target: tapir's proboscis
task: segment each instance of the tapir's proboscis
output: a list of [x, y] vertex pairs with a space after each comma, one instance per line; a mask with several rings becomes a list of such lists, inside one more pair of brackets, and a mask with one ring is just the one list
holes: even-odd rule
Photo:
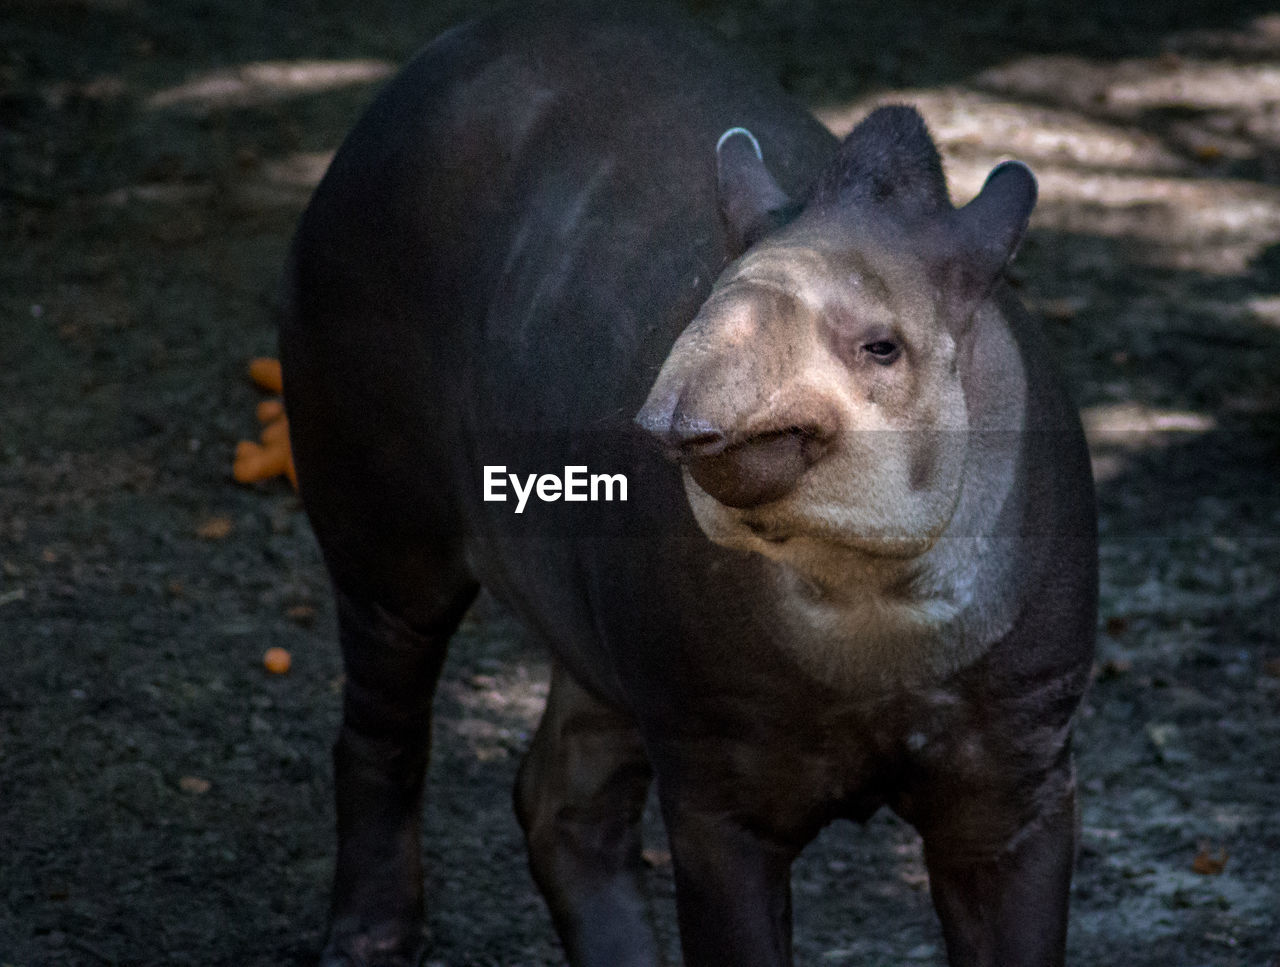
[[[427, 46], [377, 98], [340, 149], [301, 221], [289, 262], [280, 349], [300, 488], [335, 588], [345, 675], [343, 724], [334, 749], [338, 847], [325, 965], [413, 965], [426, 947], [420, 826], [433, 694], [450, 637], [481, 585], [506, 604], [554, 658], [546, 710], [517, 779], [515, 802], [535, 877], [570, 962], [581, 967], [653, 966], [663, 959], [648, 919], [639, 823], [652, 785], [669, 835], [684, 963], [693, 967], [791, 964], [790, 864], [826, 824], [890, 808], [918, 830], [951, 965], [1041, 967], [1063, 963], [1077, 830], [1071, 723], [1089, 676], [1096, 616], [1096, 541], [1091, 472], [1079, 422], [1039, 334], [1004, 280], [1036, 200], [1036, 181], [1022, 163], [1000, 163], [968, 204], [952, 206], [936, 146], [913, 108], [878, 107], [841, 141], [714, 34], [664, 16], [504, 13], [454, 29]], [[523, 476], [577, 469], [626, 478], [626, 499], [513, 503], [484, 498], [486, 467]]]

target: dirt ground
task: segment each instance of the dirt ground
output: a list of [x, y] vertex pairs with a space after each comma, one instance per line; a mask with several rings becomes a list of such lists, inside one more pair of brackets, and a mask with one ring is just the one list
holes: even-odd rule
[[[310, 964], [320, 948], [333, 844], [329, 745], [337, 724], [339, 673], [333, 614], [315, 544], [296, 498], [281, 481], [242, 488], [228, 477], [234, 442], [256, 433], [246, 359], [273, 352], [275, 283], [290, 230], [327, 158], [381, 79], [422, 42], [481, 3], [311, 0], [0, 0], [0, 965]], [[839, 131], [884, 99], [917, 102], [940, 141], [957, 198], [970, 196], [994, 161], [1016, 155], [1034, 166], [1042, 199], [1013, 273], [1024, 297], [1054, 336], [1091, 433], [1101, 506], [1102, 602], [1097, 679], [1079, 720], [1084, 843], [1075, 887], [1070, 962], [1133, 967], [1280, 966], [1280, 15], [1241, 1], [1090, 3], [1079, 0], [909, 0], [874, 3], [690, 0], [692, 12], [739, 39]], [[491, 603], [467, 618], [442, 687], [425, 835], [433, 965], [537, 965], [563, 962], [526, 868], [508, 790], [545, 693], [546, 665]], [[799, 964], [943, 964], [917, 841], [909, 828], [883, 815], [864, 828], [833, 826], [795, 871]], [[664, 938], [674, 950], [670, 872], [654, 829], [653, 885]], [[270, 644], [293, 652], [290, 674], [267, 675], [260, 658]]]

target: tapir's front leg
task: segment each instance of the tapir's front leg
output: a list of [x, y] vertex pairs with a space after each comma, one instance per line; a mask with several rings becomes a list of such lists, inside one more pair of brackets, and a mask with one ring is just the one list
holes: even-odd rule
[[788, 967], [792, 964], [790, 871], [797, 849], [765, 840], [722, 811], [699, 811], [686, 804], [668, 803], [664, 795], [664, 813], [671, 841], [677, 893], [677, 906], [685, 967]]
[[1060, 967], [1064, 963], [1070, 887], [1076, 847], [1076, 821], [1073, 791], [1069, 789], [1022, 832], [1009, 849], [993, 857], [975, 857], [944, 836], [924, 831], [925, 855], [934, 903], [943, 926], [951, 967]]

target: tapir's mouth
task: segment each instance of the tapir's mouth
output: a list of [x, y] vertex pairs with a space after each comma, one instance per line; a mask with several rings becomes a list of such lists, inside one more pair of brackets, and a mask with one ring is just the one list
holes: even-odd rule
[[747, 517], [743, 517], [741, 522], [754, 536], [771, 544], [783, 544], [795, 536], [789, 532], [780, 532], [776, 526]]
[[828, 526], [823, 522], [807, 516], [793, 517], [789, 515], [782, 519], [772, 519], [776, 516], [766, 511], [764, 520], [754, 517], [749, 512], [738, 517], [736, 521], [754, 537], [770, 545], [780, 546], [794, 540], [804, 540], [857, 555], [859, 558], [900, 561], [918, 558], [933, 546], [938, 535], [866, 534], [853, 534]]
[[732, 508], [748, 508], [778, 500], [794, 490], [804, 472], [825, 454], [829, 441], [798, 427], [755, 434], [736, 443], [730, 443], [722, 436], [690, 439], [674, 454], [700, 487], [719, 502]]

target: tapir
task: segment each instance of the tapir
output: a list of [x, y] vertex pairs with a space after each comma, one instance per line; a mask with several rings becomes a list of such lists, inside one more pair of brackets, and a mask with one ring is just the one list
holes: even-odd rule
[[[889, 808], [918, 830], [950, 965], [1041, 967], [1063, 963], [1077, 824], [1071, 740], [1074, 715], [1089, 677], [1096, 619], [1096, 530], [1090, 467], [1079, 421], [1037, 326], [1018, 305], [1005, 273], [1029, 223], [1037, 183], [1022, 163], [1001, 163], [967, 205], [952, 205], [939, 154], [918, 112], [903, 105], [875, 109], [841, 141], [731, 45], [671, 15], [525, 7], [458, 26], [425, 47], [377, 97], [340, 148], [301, 219], [287, 263], [280, 349], [300, 492], [333, 583], [345, 673], [342, 726], [334, 747], [338, 847], [324, 965], [413, 965], [426, 947], [420, 826], [433, 694], [451, 634], [483, 585], [551, 652], [553, 665], [545, 712], [518, 775], [514, 800], [533, 872], [569, 961], [578, 967], [639, 967], [663, 960], [648, 919], [639, 823], [652, 785], [670, 843], [683, 962], [691, 967], [775, 967], [791, 963], [790, 865], [825, 825]], [[625, 477], [609, 500], [544, 487], [521, 507], [486, 492], [486, 480], [566, 474]]]

